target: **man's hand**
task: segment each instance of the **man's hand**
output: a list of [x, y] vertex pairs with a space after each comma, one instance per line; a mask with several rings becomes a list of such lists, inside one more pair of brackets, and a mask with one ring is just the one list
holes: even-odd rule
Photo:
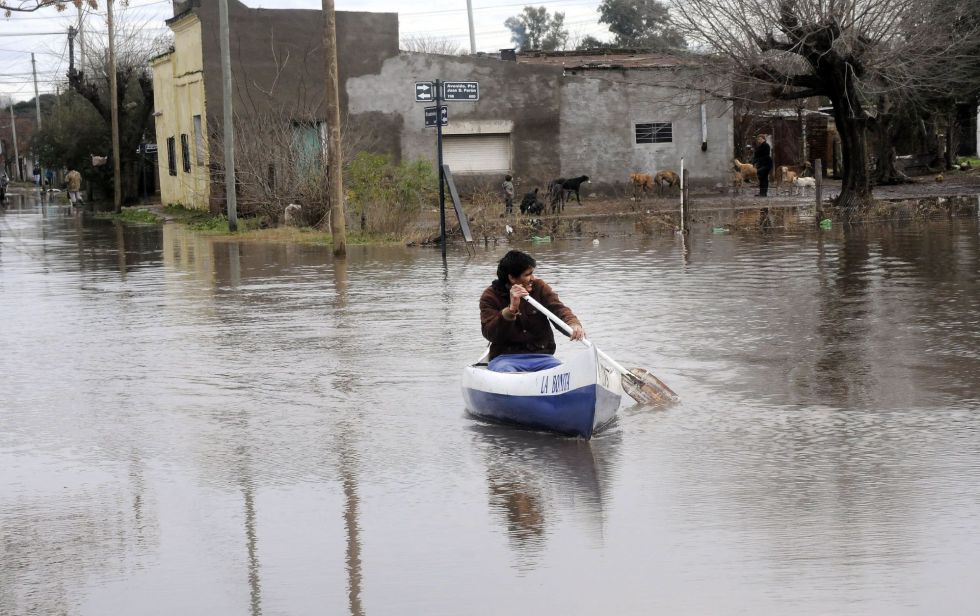
[[572, 332], [570, 335], [570, 340], [574, 341], [581, 340], [585, 339], [586, 335], [585, 331], [581, 325], [573, 325], [572, 328]]
[[510, 304], [509, 308], [512, 313], [516, 313], [520, 311], [521, 298], [525, 296], [529, 295], [528, 290], [524, 287], [515, 283], [510, 289]]

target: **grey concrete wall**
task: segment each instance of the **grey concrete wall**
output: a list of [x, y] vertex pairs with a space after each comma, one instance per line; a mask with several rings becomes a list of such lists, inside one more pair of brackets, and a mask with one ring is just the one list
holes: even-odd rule
[[[276, 109], [296, 109], [298, 114], [309, 113], [310, 119], [323, 117], [325, 62], [322, 51], [323, 21], [322, 12], [318, 10], [251, 9], [237, 0], [229, 0], [230, 43], [235, 96], [235, 113], [260, 113]], [[385, 59], [398, 55], [398, 17], [393, 13], [337, 12], [337, 29], [339, 76], [341, 83], [353, 77], [378, 72]], [[206, 101], [209, 117], [220, 119], [222, 100], [218, 2], [203, 2], [193, 9], [202, 21]], [[342, 114], [348, 101], [341, 87]]]
[[[374, 113], [389, 120], [380, 127], [386, 130], [397, 118], [403, 119], [399, 153], [405, 159], [424, 158], [436, 162], [436, 129], [424, 127], [423, 108], [432, 104], [415, 103], [414, 82], [439, 79], [457, 81], [478, 81], [480, 85], [480, 102], [449, 102], [450, 130], [464, 123], [470, 127], [511, 125], [512, 170], [521, 180], [520, 191], [532, 190], [535, 186], [545, 187], [548, 180], [559, 174], [560, 91], [561, 69], [553, 67], [530, 66], [488, 58], [444, 56], [405, 52], [384, 61], [380, 73], [351, 78], [345, 83], [351, 117]], [[497, 191], [502, 178], [498, 175], [467, 174], [455, 177], [462, 190], [483, 186]]]
[[[733, 118], [729, 103], [724, 99], [710, 96], [706, 98], [708, 146], [706, 151], [701, 151], [700, 72], [689, 69], [663, 69], [638, 71], [586, 71], [564, 79], [562, 90], [561, 160], [563, 176], [589, 175], [593, 181], [593, 190], [607, 192], [627, 190], [629, 173], [654, 173], [664, 170], [680, 171], [680, 160], [683, 155], [692, 187], [702, 187], [725, 184], [731, 162]], [[635, 123], [672, 122], [673, 142], [640, 145], [635, 142]]]

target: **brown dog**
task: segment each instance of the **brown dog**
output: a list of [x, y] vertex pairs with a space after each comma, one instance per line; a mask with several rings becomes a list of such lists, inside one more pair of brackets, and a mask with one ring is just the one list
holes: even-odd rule
[[675, 186], [679, 187], [680, 181], [680, 176], [675, 172], [671, 170], [665, 170], [657, 173], [654, 177], [654, 182], [658, 188], [658, 194], [662, 194], [665, 188], [671, 189]]
[[654, 185], [654, 181], [652, 176], [648, 174], [634, 173], [629, 174], [629, 180], [632, 185], [634, 197], [638, 197], [646, 193], [648, 189], [652, 189]]

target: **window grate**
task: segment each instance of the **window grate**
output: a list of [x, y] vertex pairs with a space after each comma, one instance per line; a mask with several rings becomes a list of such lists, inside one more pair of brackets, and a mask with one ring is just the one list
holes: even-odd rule
[[660, 143], [668, 143], [672, 142], [672, 123], [668, 122], [660, 122], [656, 123], [639, 123], [635, 125], [635, 136], [637, 144]]

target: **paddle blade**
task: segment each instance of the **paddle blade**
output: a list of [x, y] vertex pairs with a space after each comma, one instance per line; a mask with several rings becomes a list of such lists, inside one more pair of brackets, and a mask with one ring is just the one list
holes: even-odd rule
[[649, 405], [654, 405], [678, 400], [678, 396], [661, 380], [644, 368], [633, 368], [628, 372], [623, 374], [622, 382], [624, 391], [640, 404]]

